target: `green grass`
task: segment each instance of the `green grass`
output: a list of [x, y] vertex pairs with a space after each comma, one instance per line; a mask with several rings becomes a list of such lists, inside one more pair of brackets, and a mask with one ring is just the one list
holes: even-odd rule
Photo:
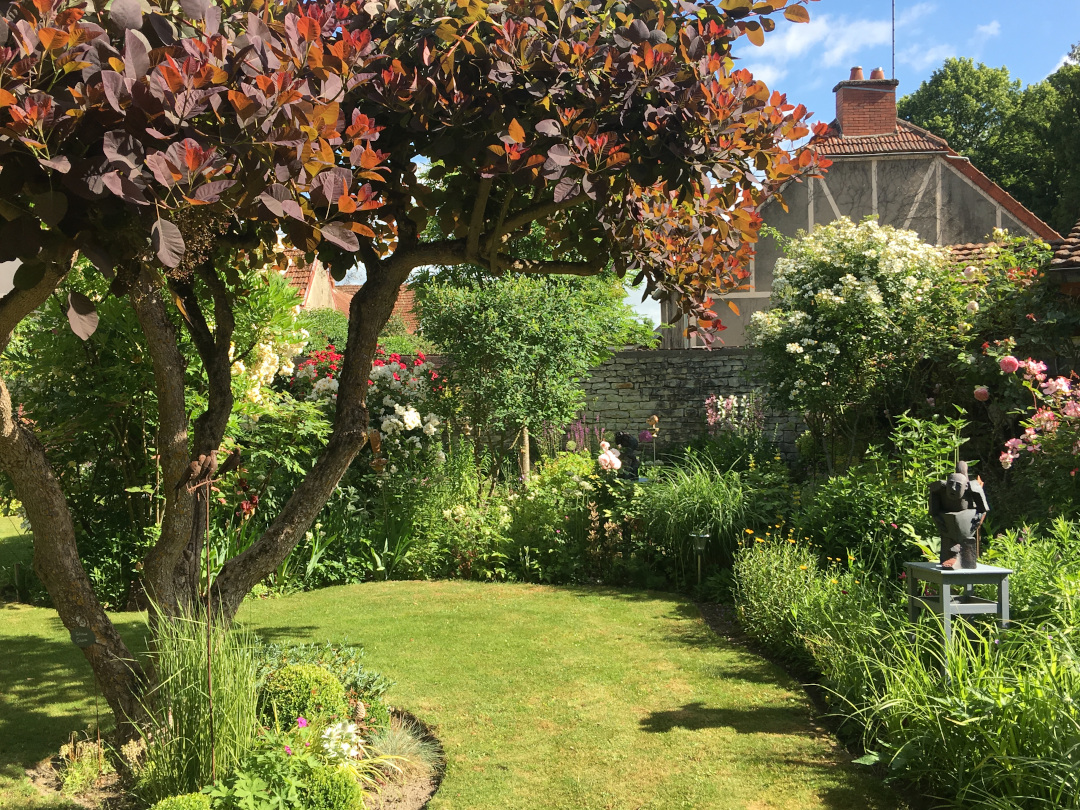
[[[246, 603], [240, 618], [262, 636], [276, 640], [349, 640], [367, 647], [367, 664], [398, 682], [387, 698], [432, 723], [448, 753], [447, 775], [431, 810], [502, 808], [712, 808], [878, 810], [901, 806], [871, 775], [850, 764], [848, 755], [812, 722], [808, 701], [798, 684], [769, 663], [712, 635], [693, 606], [677, 596], [596, 588], [559, 588], [455, 582], [387, 582], [328, 589], [281, 599]], [[0, 613], [0, 810], [65, 810], [74, 804], [40, 799], [23, 775], [23, 769], [55, 753], [70, 731], [82, 729], [95, 718], [95, 692], [89, 668], [52, 610], [4, 604]], [[136, 649], [143, 649], [141, 615], [117, 616], [120, 629]]]
[[592, 588], [560, 588], [456, 582], [387, 582], [335, 588], [246, 605], [240, 617], [260, 634], [273, 639], [348, 639], [365, 645], [368, 665], [399, 682], [388, 698], [433, 724], [448, 753], [448, 771], [432, 810], [488, 808], [850, 808], [895, 808], [898, 802], [871, 777], [849, 764], [847, 755], [812, 722], [808, 701], [797, 683], [763, 660], [712, 635], [692, 605], [671, 595]]

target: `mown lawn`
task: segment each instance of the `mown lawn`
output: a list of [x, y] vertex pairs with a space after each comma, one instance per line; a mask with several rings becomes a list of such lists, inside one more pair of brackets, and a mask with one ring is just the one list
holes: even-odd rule
[[850, 764], [845, 753], [812, 723], [808, 701], [798, 685], [769, 663], [716, 637], [704, 626], [695, 607], [672, 595], [593, 588], [559, 588], [455, 582], [387, 582], [331, 589], [245, 605], [241, 618], [265, 636], [280, 639], [339, 639], [345, 637], [364, 644], [371, 666], [398, 681], [390, 698], [434, 724], [449, 754], [448, 773], [432, 808], [876, 808], [899, 806], [877, 782]]
[[[397, 681], [389, 699], [432, 723], [448, 751], [448, 770], [432, 810], [499, 808], [847, 808], [869, 810], [902, 806], [876, 780], [849, 763], [847, 754], [813, 724], [807, 699], [797, 684], [767, 662], [710, 634], [693, 605], [673, 595], [594, 588], [559, 588], [455, 582], [385, 582], [338, 588], [245, 604], [240, 619], [269, 639], [345, 640], [365, 645], [370, 666]], [[22, 606], [0, 605], [0, 808], [59, 808], [71, 805], [37, 800], [21, 769], [55, 752], [67, 733], [93, 722], [95, 699], [89, 669], [52, 611]], [[141, 649], [142, 617], [130, 613], [119, 618], [124, 635]]]

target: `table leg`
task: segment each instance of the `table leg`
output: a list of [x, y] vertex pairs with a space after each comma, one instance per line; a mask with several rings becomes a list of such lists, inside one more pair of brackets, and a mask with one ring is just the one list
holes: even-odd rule
[[951, 624], [951, 587], [948, 583], [943, 581], [941, 584], [941, 600], [943, 627], [946, 642], [951, 640], [952, 627]]
[[1004, 576], [999, 584], [998, 591], [998, 612], [1001, 619], [1001, 624], [1003, 628], [1008, 628], [1010, 621], [1009, 594], [1008, 576]]
[[920, 607], [920, 603], [917, 600], [917, 585], [918, 581], [912, 571], [908, 571], [907, 584], [907, 602], [909, 621], [913, 623], [917, 621]]

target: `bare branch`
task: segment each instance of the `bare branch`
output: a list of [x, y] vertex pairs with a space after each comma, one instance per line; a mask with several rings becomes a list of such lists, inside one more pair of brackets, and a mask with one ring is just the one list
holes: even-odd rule
[[29, 290], [13, 289], [0, 299], [0, 351], [5, 350], [15, 328], [21, 320], [40, 306], [54, 292], [69, 270], [71, 263], [54, 262], [47, 265], [44, 276], [39, 283]]
[[535, 221], [544, 219], [562, 210], [572, 207], [586, 198], [582, 193], [572, 198], [558, 202], [550, 200], [527, 207], [518, 211], [505, 222], [502, 227], [503, 232], [511, 233]]
[[580, 262], [532, 260], [518, 259], [506, 254], [498, 254], [499, 273], [568, 275], [585, 276], [598, 275], [604, 268], [604, 262]]

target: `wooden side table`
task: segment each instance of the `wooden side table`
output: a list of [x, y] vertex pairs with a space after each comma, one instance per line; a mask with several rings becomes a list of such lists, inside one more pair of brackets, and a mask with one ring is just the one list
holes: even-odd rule
[[[1009, 604], [1008, 577], [1013, 570], [978, 563], [975, 569], [942, 569], [938, 564], [929, 562], [907, 562], [905, 566], [907, 577], [907, 602], [910, 621], [916, 622], [921, 609], [929, 610], [941, 616], [946, 640], [951, 639], [953, 616], [984, 614], [996, 614], [1004, 628], [1009, 624]], [[976, 584], [989, 584], [997, 586], [998, 597], [996, 601], [975, 596], [972, 591]], [[934, 583], [939, 587], [940, 597], [922, 597], [918, 582]]]

